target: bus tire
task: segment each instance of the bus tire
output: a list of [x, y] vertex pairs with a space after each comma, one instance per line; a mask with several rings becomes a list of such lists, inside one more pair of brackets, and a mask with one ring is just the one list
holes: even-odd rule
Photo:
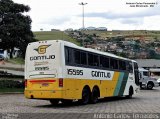
[[84, 105], [88, 104], [88, 103], [90, 99], [90, 91], [86, 86], [84, 89], [83, 87], [82, 95], [82, 99], [79, 100], [80, 103]]
[[129, 98], [132, 98], [133, 92], [133, 88], [134, 87], [130, 86], [129, 90], [129, 94], [125, 97]]
[[98, 87], [94, 87], [91, 94], [91, 103], [95, 104], [96, 103], [98, 102], [99, 92], [99, 91]]
[[51, 99], [50, 101], [51, 105], [58, 105], [59, 101], [60, 100], [55, 99]]
[[154, 86], [152, 82], [149, 82], [147, 85], [147, 89], [152, 90], [153, 86]]

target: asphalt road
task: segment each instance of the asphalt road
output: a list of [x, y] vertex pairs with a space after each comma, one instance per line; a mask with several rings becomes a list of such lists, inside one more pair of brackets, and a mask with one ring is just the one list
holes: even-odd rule
[[[76, 102], [71, 103], [73, 104], [67, 105], [63, 105], [61, 104], [57, 106], [52, 106], [49, 101], [43, 100], [38, 100], [26, 99], [23, 94], [1, 94], [0, 97], [0, 113], [4, 114], [3, 115], [2, 118], [5, 118], [6, 114], [11, 114], [8, 116], [16, 117], [13, 119], [17, 119], [17, 116], [20, 116], [22, 114], [25, 118], [29, 118], [34, 115], [34, 117], [32, 118], [39, 117], [36, 119], [46, 118], [46, 119], [55, 117], [58, 118], [67, 118], [71, 119], [71, 117], [75, 118], [74, 116], [78, 117], [79, 118], [92, 118], [97, 116], [93, 114], [106, 113], [156, 113], [160, 113], [160, 87], [158, 87], [151, 90], [140, 90], [139, 94], [134, 95], [132, 99], [127, 99], [123, 97], [121, 98], [108, 98], [101, 100], [96, 104], [80, 105]], [[160, 114], [159, 117], [157, 118], [160, 118]]]

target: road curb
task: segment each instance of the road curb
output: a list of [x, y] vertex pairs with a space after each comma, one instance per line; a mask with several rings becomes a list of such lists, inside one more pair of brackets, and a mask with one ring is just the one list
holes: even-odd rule
[[10, 67], [0, 66], [1, 69], [6, 70], [13, 70], [20, 71], [24, 71], [24, 68], [18, 68]]

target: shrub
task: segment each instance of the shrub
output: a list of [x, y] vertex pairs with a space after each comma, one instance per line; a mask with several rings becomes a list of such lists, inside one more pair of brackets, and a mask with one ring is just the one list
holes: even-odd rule
[[7, 88], [24, 88], [24, 81], [20, 81], [10, 80], [0, 80], [0, 89]]

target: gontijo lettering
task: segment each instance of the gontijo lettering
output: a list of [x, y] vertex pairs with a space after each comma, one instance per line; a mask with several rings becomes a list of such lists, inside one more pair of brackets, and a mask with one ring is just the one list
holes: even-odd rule
[[111, 73], [109, 72], [96, 71], [92, 71], [91, 73], [92, 77], [98, 77], [111, 78]]
[[49, 56], [45, 55], [43, 56], [34, 56], [30, 57], [30, 61], [35, 60], [42, 60], [51, 59], [55, 59], [55, 55], [47, 55]]

